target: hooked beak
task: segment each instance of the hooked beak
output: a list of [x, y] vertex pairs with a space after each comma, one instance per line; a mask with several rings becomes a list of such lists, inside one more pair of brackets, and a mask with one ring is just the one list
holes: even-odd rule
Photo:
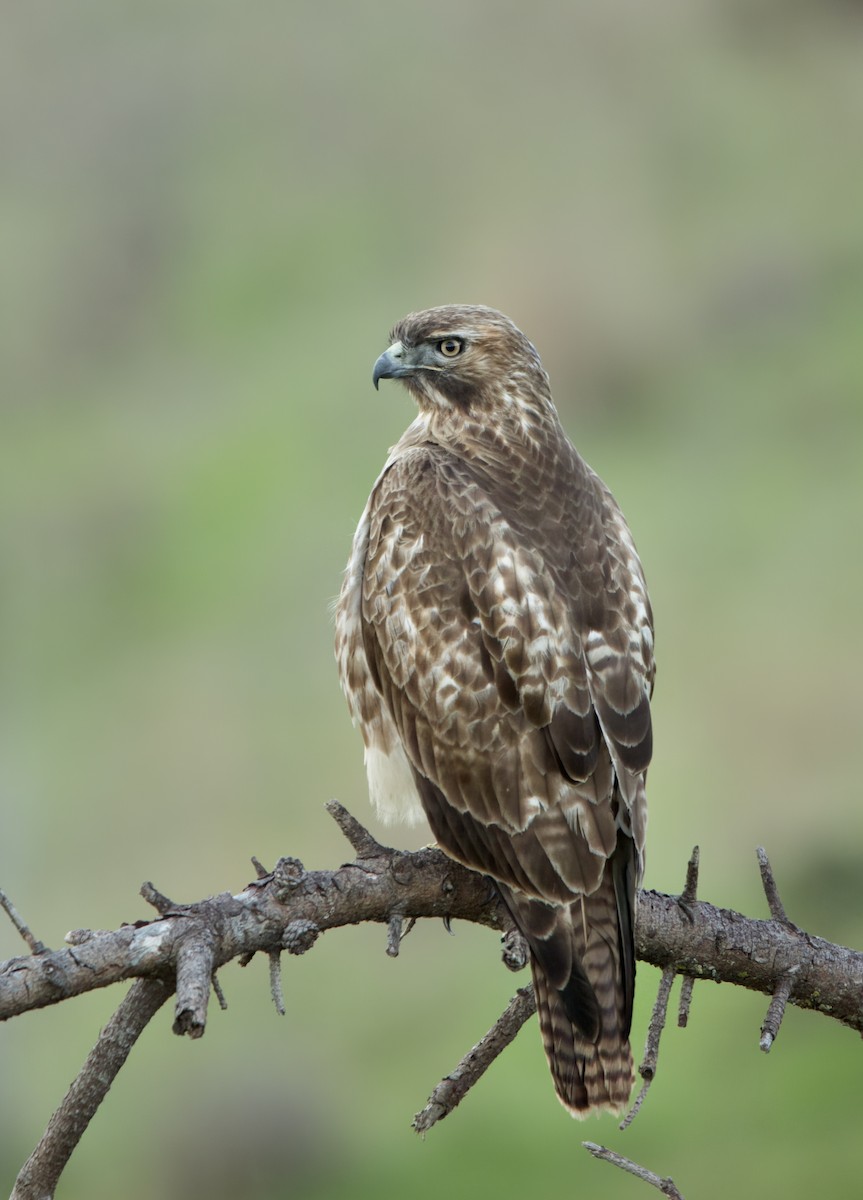
[[392, 345], [376, 360], [373, 370], [373, 383], [377, 391], [380, 379], [391, 378], [401, 378], [412, 374], [415, 369], [414, 364], [407, 360], [405, 348], [399, 340]]

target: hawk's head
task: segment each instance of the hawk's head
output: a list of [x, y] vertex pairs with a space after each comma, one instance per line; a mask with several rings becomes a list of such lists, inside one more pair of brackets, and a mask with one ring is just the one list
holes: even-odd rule
[[410, 314], [399, 322], [391, 332], [392, 345], [376, 360], [372, 376], [376, 388], [381, 378], [395, 378], [403, 380], [421, 407], [454, 406], [462, 409], [495, 408], [508, 395], [533, 396], [548, 401], [548, 381], [534, 346], [509, 319], [495, 309], [471, 305], [450, 305]]

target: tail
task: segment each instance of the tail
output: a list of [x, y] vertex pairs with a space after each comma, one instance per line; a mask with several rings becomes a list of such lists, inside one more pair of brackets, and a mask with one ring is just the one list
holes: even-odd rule
[[597, 891], [567, 905], [551, 906], [516, 893], [506, 895], [516, 921], [531, 946], [531, 965], [541, 1033], [557, 1096], [572, 1115], [581, 1118], [598, 1111], [622, 1112], [628, 1103], [634, 1080], [633, 1060], [629, 1043], [635, 966], [632, 915], [634, 891], [611, 865]]
[[[609, 994], [607, 1006], [600, 1002], [603, 1013], [603, 1023], [595, 1040], [584, 1035], [567, 1010], [560, 993], [552, 987], [538, 962], [532, 958], [533, 979], [542, 1038], [557, 1095], [561, 1102], [574, 1117], [583, 1118], [594, 1112], [609, 1111], [618, 1115], [627, 1107], [634, 1079], [633, 1059], [628, 1039], [623, 1033], [615, 1010], [614, 997]], [[606, 990], [599, 986], [600, 995]]]

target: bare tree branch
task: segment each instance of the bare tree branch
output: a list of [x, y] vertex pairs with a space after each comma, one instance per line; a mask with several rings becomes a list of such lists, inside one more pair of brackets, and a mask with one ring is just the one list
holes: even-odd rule
[[670, 1177], [663, 1178], [625, 1157], [607, 1148], [591, 1142], [586, 1141], [581, 1144], [596, 1158], [616, 1166], [657, 1188], [663, 1195], [673, 1200], [684, 1200]]
[[172, 982], [160, 979], [147, 979], [136, 982], [100, 1034], [81, 1071], [50, 1120], [43, 1136], [19, 1173], [10, 1200], [46, 1200], [54, 1195], [57, 1182], [68, 1160], [135, 1043], [151, 1019], [173, 992]]
[[283, 858], [264, 880], [254, 880], [238, 895], [224, 893], [196, 904], [174, 905], [158, 920], [125, 925], [114, 931], [74, 930], [66, 947], [0, 962], [0, 1020], [134, 977], [145, 978], [180, 973], [175, 1031], [199, 1037], [206, 1004], [205, 980], [209, 981], [214, 970], [235, 958], [285, 949], [297, 955], [310, 947], [320, 931], [366, 921], [387, 923], [396, 909], [406, 917], [453, 917], [497, 928], [504, 920], [497, 894], [486, 879], [456, 864], [432, 847], [409, 854], [379, 846], [369, 835], [369, 856], [335, 870], [306, 872], [299, 860]]
[[480, 1041], [461, 1061], [452, 1072], [437, 1085], [423, 1110], [414, 1116], [413, 1129], [422, 1135], [453, 1110], [501, 1052], [510, 1044], [528, 1018], [536, 1012], [536, 1003], [532, 983], [518, 990], [494, 1025]]
[[[0, 962], [0, 1020], [126, 980], [176, 974], [182, 944], [197, 938], [212, 939], [212, 966], [214, 970], [235, 958], [284, 949], [301, 954], [321, 931], [371, 920], [388, 925], [395, 911], [404, 919], [432, 917], [465, 920], [501, 930], [511, 925], [487, 879], [461, 867], [432, 847], [408, 853], [379, 846], [369, 835], [372, 854], [333, 871], [305, 871], [297, 859], [281, 859], [272, 875], [253, 881], [238, 895], [224, 893], [196, 904], [174, 905], [164, 917], [108, 931], [74, 930], [64, 948]], [[636, 950], [640, 960], [681, 974], [736, 984], [772, 997], [789, 972], [794, 976], [788, 1002], [820, 1011], [863, 1034], [863, 954], [776, 921], [756, 919], [697, 900], [691, 906], [691, 921], [674, 896], [644, 890], [639, 893], [636, 926]], [[199, 958], [198, 977], [210, 958], [210, 952]]]
[[789, 999], [796, 1006], [821, 1011], [860, 1033], [863, 1029], [863, 954], [771, 920], [759, 920], [700, 901], [693, 905], [693, 922], [687, 921], [673, 897], [646, 891], [639, 894], [636, 928], [636, 957], [661, 968], [671, 967], [679, 974], [731, 983], [772, 996], [780, 979], [797, 968]]
[[[495, 889], [485, 878], [457, 865], [433, 847], [407, 854], [381, 845], [334, 800], [327, 807], [357, 853], [356, 860], [333, 871], [307, 871], [296, 858], [283, 857], [269, 874], [253, 859], [257, 877], [236, 896], [226, 892], [195, 904], [174, 903], [148, 883], [143, 892], [160, 916], [110, 931], [76, 930], [67, 935], [65, 948], [51, 952], [32, 939], [37, 952], [0, 963], [0, 1020], [132, 978], [139, 980], [112, 1019], [19, 1178], [13, 1198], [50, 1197], [61, 1169], [149, 1017], [176, 990], [174, 1032], [199, 1038], [205, 1030], [209, 992], [219, 967], [236, 958], [244, 965], [259, 951], [270, 955], [272, 992], [278, 1008], [281, 990], [277, 963], [281, 952], [304, 954], [325, 930], [373, 920], [387, 926], [389, 953], [396, 952], [405, 922], [431, 917], [483, 924], [504, 932], [504, 959], [511, 968], [523, 965], [525, 956]], [[664, 970], [669, 986], [673, 975], [733, 983], [772, 996], [760, 1041], [773, 1043], [786, 1002], [818, 1010], [863, 1033], [863, 954], [807, 934], [788, 921], [774, 887], [768, 894], [773, 920], [758, 920], [696, 900], [697, 860], [693, 859], [681, 897], [646, 891], [639, 893], [635, 931], [637, 957]], [[424, 1131], [452, 1109], [531, 1014], [533, 999], [530, 987], [521, 990], [500, 1020], [435, 1091], [415, 1126]], [[4, 907], [18, 927], [11, 904]], [[766, 856], [759, 852], [763, 878]]]

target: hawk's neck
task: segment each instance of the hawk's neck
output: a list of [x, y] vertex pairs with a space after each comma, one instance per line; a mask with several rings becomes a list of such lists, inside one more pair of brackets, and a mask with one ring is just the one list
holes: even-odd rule
[[423, 404], [418, 416], [393, 450], [394, 458], [422, 444], [436, 446], [470, 467], [472, 473], [502, 502], [509, 497], [524, 523], [544, 522], [550, 496], [555, 497], [554, 509], [577, 507], [585, 491], [593, 491], [589, 479], [591, 472], [565, 434], [551, 400], [541, 405], [505, 394], [492, 406], [473, 412], [446, 403], [439, 405]]
[[502, 390], [492, 398], [485, 399], [474, 408], [457, 406], [442, 397], [441, 401], [422, 405], [419, 416], [406, 433], [412, 443], [431, 441], [450, 451], [456, 456], [496, 475], [509, 471], [541, 468], [544, 474], [559, 468], [568, 473], [577, 470], [581, 460], [562, 428], [550, 396], [533, 394], [526, 398], [516, 390]]

